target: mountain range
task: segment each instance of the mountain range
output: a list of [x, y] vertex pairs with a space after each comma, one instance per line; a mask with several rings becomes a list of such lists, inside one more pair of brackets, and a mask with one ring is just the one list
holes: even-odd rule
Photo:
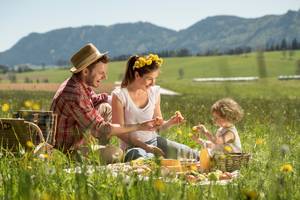
[[67, 61], [73, 53], [85, 44], [89, 42], [93, 43], [98, 47], [100, 51], [109, 51], [110, 57], [148, 52], [158, 52], [168, 50], [188, 49], [191, 53], [202, 53], [209, 50], [225, 51], [229, 49], [240, 47], [252, 47], [250, 48], [264, 47], [267, 43], [272, 44], [278, 44], [284, 39], [291, 41], [296, 38], [300, 42], [300, 11], [289, 11], [282, 15], [268, 15], [257, 18], [243, 18], [235, 16], [225, 16], [227, 15], [208, 17], [202, 20], [185, 29], [177, 31], [155, 25], [147, 22], [125, 23], [106, 26], [85, 26], [73, 28], [65, 28], [53, 30], [45, 33], [32, 33], [20, 39], [12, 48], [0, 53], [0, 64], [12, 66], [13, 65], [27, 63], [37, 65], [51, 65], [55, 64], [59, 61]]

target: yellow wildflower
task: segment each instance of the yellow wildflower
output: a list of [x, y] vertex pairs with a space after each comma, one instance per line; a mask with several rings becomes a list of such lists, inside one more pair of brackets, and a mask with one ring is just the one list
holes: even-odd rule
[[256, 139], [256, 145], [260, 145], [265, 144], [265, 140], [261, 138], [257, 138], [259, 139]]
[[33, 145], [32, 141], [27, 141], [26, 144], [27, 147], [32, 148], [34, 147], [34, 143]]
[[197, 126], [193, 126], [192, 129], [192, 131], [197, 131], [198, 127], [197, 129]]
[[164, 192], [165, 190], [165, 185], [163, 181], [159, 179], [158, 179], [154, 181], [154, 188], [160, 192]]
[[47, 200], [54, 199], [47, 193], [43, 193], [40, 198], [42, 200]]
[[225, 146], [224, 147], [224, 151], [228, 153], [232, 152], [232, 147], [227, 145]]
[[196, 165], [192, 164], [190, 167], [190, 170], [194, 171], [198, 171], [198, 169]]
[[48, 154], [39, 154], [39, 158], [43, 159], [47, 159], [48, 158]]
[[181, 129], [177, 129], [176, 133], [180, 135], [182, 135], [182, 130]]
[[193, 136], [193, 133], [189, 133], [188, 136], [191, 137]]
[[34, 103], [32, 106], [32, 109], [35, 110], [40, 110], [40, 105], [38, 103]]
[[280, 171], [285, 172], [292, 172], [293, 170], [293, 168], [291, 164], [285, 164], [281, 166]]
[[2, 105], [2, 110], [3, 112], [7, 112], [10, 108], [9, 104], [5, 103]]
[[258, 193], [256, 191], [252, 190], [244, 190], [243, 193], [247, 198], [248, 199], [253, 200], [258, 199]]
[[24, 103], [25, 107], [30, 108], [31, 108], [32, 104], [33, 104], [32, 101], [28, 100], [27, 99]]

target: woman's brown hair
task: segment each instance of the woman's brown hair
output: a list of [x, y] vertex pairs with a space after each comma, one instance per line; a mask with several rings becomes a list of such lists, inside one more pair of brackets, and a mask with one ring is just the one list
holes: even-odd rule
[[138, 72], [139, 76], [144, 76], [144, 75], [157, 70], [159, 68], [159, 64], [157, 62], [153, 61], [150, 65], [146, 65], [140, 68], [134, 68], [134, 67], [136, 60], [140, 57], [137, 55], [129, 57], [126, 67], [125, 75], [122, 81], [121, 86], [122, 88], [126, 87], [135, 80], [135, 72]]

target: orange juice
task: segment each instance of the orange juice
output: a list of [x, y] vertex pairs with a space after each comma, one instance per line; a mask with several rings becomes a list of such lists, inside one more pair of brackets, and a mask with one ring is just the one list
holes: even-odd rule
[[205, 170], [203, 171], [208, 171], [210, 169], [211, 165], [211, 159], [209, 155], [208, 150], [209, 149], [205, 148], [203, 149], [199, 152], [200, 162], [200, 169]]

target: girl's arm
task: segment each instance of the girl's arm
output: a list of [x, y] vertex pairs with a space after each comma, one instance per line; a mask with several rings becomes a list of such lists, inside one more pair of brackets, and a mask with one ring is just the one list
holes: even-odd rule
[[233, 141], [234, 141], [235, 138], [233, 133], [229, 131], [224, 134], [221, 136], [217, 136], [212, 134], [208, 131], [204, 125], [199, 125], [197, 128], [206, 136], [208, 140], [215, 144], [222, 144], [229, 143]]

